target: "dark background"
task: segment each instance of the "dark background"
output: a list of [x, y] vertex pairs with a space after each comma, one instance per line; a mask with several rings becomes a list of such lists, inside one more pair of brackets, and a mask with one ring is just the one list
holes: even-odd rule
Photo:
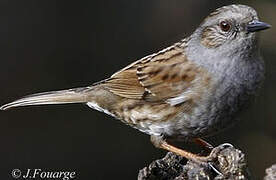
[[[95, 0], [75, 1], [17, 0], [0, 0], [0, 104], [6, 103], [28, 94], [39, 92], [85, 86], [108, 77], [116, 71], [133, 61], [162, 49], [188, 35], [199, 25], [203, 18], [216, 8], [233, 3], [239, 3], [251, 5], [258, 11], [261, 19], [273, 25], [276, 20], [276, 1], [254, 0], [255, 1], [206, 0], [143, 0], [131, 1], [127, 0], [105, 1]], [[60, 105], [37, 107], [20, 108], [0, 113], [0, 179], [11, 179], [11, 170], [17, 168], [24, 171], [30, 168], [40, 168], [44, 170], [62, 171], [76, 171], [78, 179], [136, 179], [139, 169], [147, 165], [153, 160], [162, 157], [166, 152], [153, 147], [147, 135], [137, 131], [102, 113], [90, 109], [84, 105]], [[262, 33], [261, 39], [262, 53], [266, 61], [267, 69], [265, 85], [252, 107], [240, 117], [241, 121], [234, 127], [208, 140], [216, 145], [225, 142], [229, 142], [246, 152], [251, 171], [257, 179], [263, 177], [265, 168], [276, 162], [276, 120], [275, 116], [276, 64], [276, 30], [274, 28]]]

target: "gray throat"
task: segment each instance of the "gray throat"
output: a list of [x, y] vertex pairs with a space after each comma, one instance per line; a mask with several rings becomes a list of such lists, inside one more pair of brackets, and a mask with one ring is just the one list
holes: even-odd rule
[[236, 116], [239, 112], [246, 108], [250, 101], [251, 97], [254, 97], [261, 85], [264, 79], [264, 63], [259, 53], [258, 46], [251, 47], [251, 49], [246, 46], [235, 51], [229, 51], [214, 49], [207, 49], [198, 44], [198, 41], [196, 47], [191, 39], [186, 45], [185, 52], [189, 60], [195, 62], [198, 66], [203, 67], [214, 77], [215, 88], [213, 94], [208, 101], [209, 107], [205, 112], [207, 115], [207, 119], [217, 125], [217, 129], [224, 129], [224, 126], [233, 123]]

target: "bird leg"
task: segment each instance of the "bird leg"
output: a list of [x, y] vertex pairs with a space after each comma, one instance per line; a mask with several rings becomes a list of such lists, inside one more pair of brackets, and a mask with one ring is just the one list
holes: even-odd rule
[[214, 148], [213, 145], [212, 145], [204, 140], [200, 138], [196, 138], [192, 140], [194, 141], [193, 142], [197, 144], [206, 149], [211, 150]]
[[[151, 140], [154, 145], [158, 148], [161, 148], [174, 153], [183, 157], [187, 159], [201, 164], [203, 163], [207, 163], [212, 161], [215, 159], [216, 159], [218, 153], [224, 148], [226, 147], [222, 146], [219, 146], [215, 148], [212, 149], [211, 153], [207, 156], [202, 156], [189, 152], [185, 150], [181, 149], [169, 144], [160, 136], [151, 136]], [[206, 142], [204, 141], [199, 141], [201, 142]], [[204, 144], [206, 143], [202, 143]]]

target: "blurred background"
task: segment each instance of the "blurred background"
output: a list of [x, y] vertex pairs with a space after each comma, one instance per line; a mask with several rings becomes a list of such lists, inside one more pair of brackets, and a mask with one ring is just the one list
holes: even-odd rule
[[[107, 1], [96, 0], [70, 1], [41, 1], [0, 0], [0, 7], [0, 104], [6, 103], [28, 94], [39, 92], [85, 86], [108, 77], [113, 73], [133, 61], [162, 49], [176, 42], [191, 33], [211, 11], [224, 5], [240, 3], [249, 5], [257, 9], [260, 19], [273, 25], [276, 20], [276, 0], [233, 1], [229, 0], [149, 0], [129, 1], [125, 0]], [[149, 136], [137, 131], [102, 113], [92, 110], [81, 104], [74, 105], [61, 105], [20, 108], [0, 113], [1, 124], [0, 129], [0, 179], [12, 179], [11, 174], [12, 169], [18, 168], [24, 172], [29, 168], [40, 168], [44, 170], [62, 171], [76, 171], [78, 179], [108, 179], [112, 178], [129, 179], [136, 179], [139, 170], [155, 159], [163, 157], [166, 152], [155, 148], [149, 140]], [[257, 180], [264, 176], [264, 170], [276, 162], [276, 113], [275, 109], [276, 83], [276, 27], [261, 33], [261, 50], [266, 62], [267, 71], [265, 84], [260, 94], [253, 105], [240, 117], [241, 121], [232, 128], [214, 137], [208, 139], [214, 146], [228, 141], [246, 153], [251, 171]]]

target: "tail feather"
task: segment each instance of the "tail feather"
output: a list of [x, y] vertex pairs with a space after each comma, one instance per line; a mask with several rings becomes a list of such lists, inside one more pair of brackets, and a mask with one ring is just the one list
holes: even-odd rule
[[16, 107], [24, 106], [39, 105], [54, 104], [58, 104], [77, 103], [82, 103], [86, 102], [86, 96], [84, 92], [82, 91], [88, 88], [76, 88], [74, 89], [64, 90], [47, 92], [34, 94], [27, 96], [4, 105], [0, 107], [0, 110], [5, 110]]

